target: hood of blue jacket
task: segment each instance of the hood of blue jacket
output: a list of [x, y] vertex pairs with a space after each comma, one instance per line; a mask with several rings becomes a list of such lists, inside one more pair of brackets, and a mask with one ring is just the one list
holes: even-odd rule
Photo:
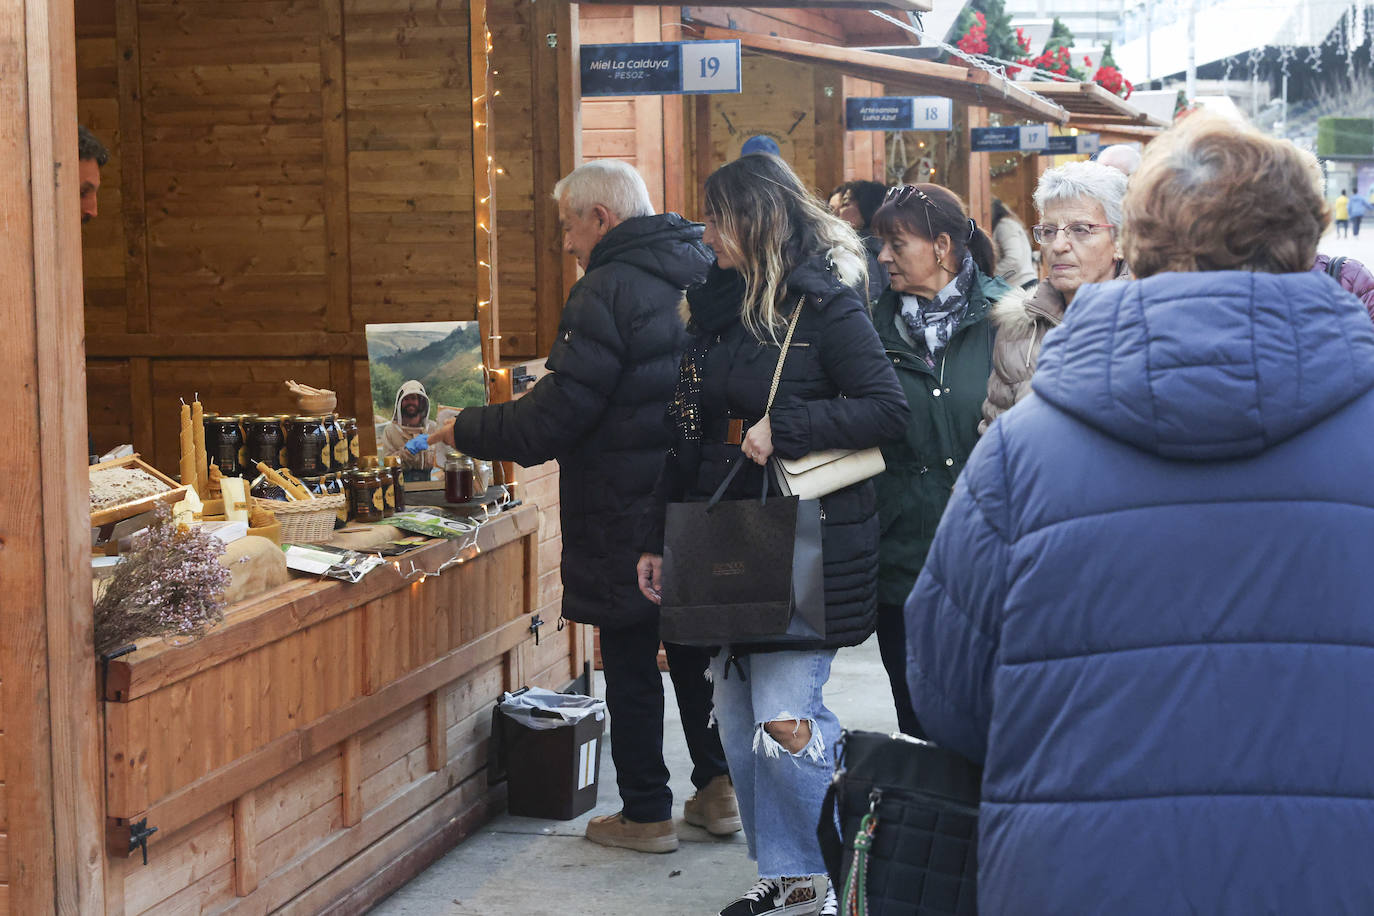
[[1032, 385], [1037, 395], [1081, 421], [1117, 439], [1163, 457], [1194, 460], [1220, 460], [1253, 456], [1319, 423], [1374, 386], [1374, 328], [1360, 302], [1324, 275], [1209, 272], [1161, 274], [1133, 282], [1085, 286], [1078, 292], [1063, 324], [1046, 337]]

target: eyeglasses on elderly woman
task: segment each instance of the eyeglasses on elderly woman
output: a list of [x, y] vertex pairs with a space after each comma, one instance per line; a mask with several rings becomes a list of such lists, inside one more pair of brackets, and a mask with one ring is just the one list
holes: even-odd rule
[[1098, 224], [1083, 222], [1077, 222], [1062, 226], [1046, 224], [1038, 224], [1031, 227], [1032, 234], [1036, 242], [1040, 244], [1048, 244], [1053, 242], [1060, 232], [1065, 232], [1070, 242], [1083, 242], [1088, 240], [1100, 230], [1104, 229], [1113, 230], [1115, 226], [1108, 224]]

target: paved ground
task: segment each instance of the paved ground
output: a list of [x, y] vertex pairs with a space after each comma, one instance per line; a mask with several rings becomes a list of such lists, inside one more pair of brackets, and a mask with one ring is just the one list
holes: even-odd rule
[[[691, 794], [690, 765], [671, 693], [671, 681], [664, 675], [668, 712], [664, 742], [682, 847], [668, 855], [647, 855], [601, 847], [584, 840], [582, 834], [589, 817], [620, 810], [609, 752], [602, 755], [600, 804], [586, 816], [567, 822], [500, 816], [373, 910], [374, 916], [689, 916], [713, 913], [752, 884], [757, 875], [740, 835], [722, 841], [682, 822], [682, 801]], [[895, 714], [875, 638], [862, 646], [839, 651], [825, 696], [845, 727], [886, 731], [895, 729]]]
[[1362, 222], [1362, 232], [1358, 238], [1352, 236], [1336, 239], [1334, 228], [1330, 229], [1320, 242], [1319, 251], [1333, 256], [1342, 255], [1355, 258], [1374, 268], [1374, 217], [1366, 217]]

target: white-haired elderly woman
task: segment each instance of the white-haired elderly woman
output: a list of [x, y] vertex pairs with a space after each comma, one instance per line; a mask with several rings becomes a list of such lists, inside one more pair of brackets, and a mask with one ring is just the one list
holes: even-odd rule
[[991, 375], [979, 430], [984, 433], [991, 422], [1027, 395], [1045, 333], [1061, 323], [1080, 286], [1130, 277], [1121, 250], [1120, 230], [1127, 179], [1121, 171], [1095, 162], [1075, 162], [1043, 173], [1033, 198], [1041, 221], [1031, 231], [1039, 245], [1046, 278], [1031, 290], [1016, 289], [1002, 297], [994, 306], [989, 317], [996, 329]]

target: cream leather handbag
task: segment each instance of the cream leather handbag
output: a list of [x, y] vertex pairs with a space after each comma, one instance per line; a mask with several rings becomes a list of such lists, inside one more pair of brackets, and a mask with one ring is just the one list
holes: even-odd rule
[[[771, 462], [781, 491], [784, 496], [795, 496], [801, 499], [815, 499], [880, 474], [886, 469], [880, 448], [872, 447], [863, 450], [839, 449], [815, 451], [796, 459], [773, 458]], [[780, 382], [784, 364], [805, 300], [803, 296], [793, 312], [772, 381], [764, 415], [770, 411]]]

